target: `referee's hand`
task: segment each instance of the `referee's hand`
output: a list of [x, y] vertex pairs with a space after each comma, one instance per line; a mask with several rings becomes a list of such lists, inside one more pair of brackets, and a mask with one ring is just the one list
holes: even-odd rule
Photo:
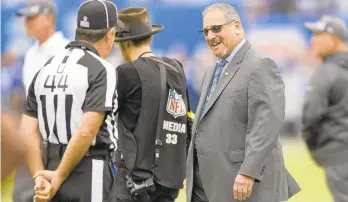
[[[34, 179], [41, 177], [42, 177], [49, 181], [52, 187], [49, 197], [48, 201], [52, 199], [55, 195], [59, 189], [61, 185], [65, 179], [61, 176], [55, 171], [43, 170], [45, 171], [39, 171], [34, 175]], [[33, 199], [37, 198], [38, 199], [43, 198], [43, 196], [39, 194], [42, 192], [36, 192], [39, 193], [35, 195]]]
[[33, 197], [34, 202], [45, 202], [49, 200], [51, 194], [52, 188], [52, 186], [48, 180], [41, 176], [35, 178], [35, 185], [34, 190], [35, 188], [35, 194], [34, 199]]

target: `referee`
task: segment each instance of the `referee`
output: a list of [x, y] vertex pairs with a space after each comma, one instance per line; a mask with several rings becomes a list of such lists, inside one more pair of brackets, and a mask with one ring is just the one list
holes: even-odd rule
[[[29, 88], [28, 95], [25, 105], [25, 111], [23, 116], [22, 131], [25, 135], [28, 146], [26, 161], [30, 171], [34, 178], [42, 176], [48, 180], [52, 186], [51, 192], [37, 190], [34, 200], [71, 201], [96, 202], [109, 201], [115, 198], [113, 194], [114, 184], [114, 175], [110, 155], [116, 147], [115, 131], [116, 127], [114, 113], [117, 107], [116, 98], [116, 69], [103, 59], [109, 55], [114, 43], [116, 33], [123, 24], [117, 19], [117, 8], [111, 1], [92, 0], [84, 3], [79, 8], [77, 20], [76, 41], [69, 43], [64, 51], [56, 53], [35, 76]], [[41, 133], [45, 146], [43, 163], [40, 151], [40, 137]]]

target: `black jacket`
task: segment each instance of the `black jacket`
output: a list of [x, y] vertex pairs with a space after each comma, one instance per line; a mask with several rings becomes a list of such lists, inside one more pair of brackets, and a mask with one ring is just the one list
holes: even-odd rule
[[333, 165], [348, 162], [348, 52], [343, 52], [330, 55], [324, 58], [324, 63], [313, 73], [309, 86], [308, 84], [302, 118], [303, 128], [303, 136], [315, 160], [323, 166]]
[[[127, 168], [133, 180], [140, 180], [153, 177], [155, 181], [163, 186], [176, 189], [182, 188], [183, 181], [185, 177], [186, 163], [186, 138], [189, 130], [187, 113], [189, 110], [187, 88], [185, 75], [181, 65], [168, 58], [163, 58], [165, 62], [171, 65], [173, 69], [165, 65], [167, 81], [163, 99], [161, 96], [161, 79], [159, 67], [159, 63], [150, 58], [139, 58], [138, 60], [122, 65], [117, 68], [118, 78], [118, 87], [117, 85], [119, 107], [117, 128], [118, 132], [118, 143], [119, 149], [116, 155], [116, 166]], [[159, 153], [159, 159], [156, 169], [154, 169], [156, 131], [159, 123], [160, 128], [160, 139], [163, 143]], [[160, 110], [164, 115], [158, 124], [158, 112]], [[164, 102], [164, 106], [160, 109], [160, 101], [162, 98]]]

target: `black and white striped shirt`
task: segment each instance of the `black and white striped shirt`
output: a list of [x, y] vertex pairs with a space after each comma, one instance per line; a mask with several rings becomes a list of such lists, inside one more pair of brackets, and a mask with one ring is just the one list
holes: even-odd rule
[[31, 83], [25, 105], [24, 114], [38, 119], [40, 132], [44, 141], [56, 144], [68, 144], [71, 137], [75, 132], [79, 124], [84, 112], [93, 111], [105, 111], [105, 119], [96, 138], [92, 141], [92, 146], [105, 147], [112, 149], [116, 148], [117, 131], [116, 126], [117, 95], [116, 88], [116, 71], [113, 66], [98, 56], [97, 50], [89, 44], [81, 42], [75, 41], [67, 45], [65, 50], [55, 54], [35, 76]]

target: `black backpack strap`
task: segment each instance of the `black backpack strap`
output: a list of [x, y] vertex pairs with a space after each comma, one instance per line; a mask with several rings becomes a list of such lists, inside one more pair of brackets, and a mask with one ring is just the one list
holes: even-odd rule
[[178, 73], [180, 72], [176, 69], [178, 68], [176, 68], [170, 64], [163, 61], [163, 60], [157, 58], [151, 57], [149, 58], [161, 64], [169, 67], [174, 71]]
[[160, 150], [163, 144], [161, 139], [161, 135], [160, 134], [163, 121], [163, 117], [164, 113], [163, 109], [165, 106], [165, 101], [167, 85], [167, 77], [166, 68], [163, 61], [156, 58], [151, 57], [151, 59], [156, 61], [159, 62], [160, 78], [160, 103], [158, 113], [157, 128], [156, 132], [155, 149], [155, 153], [154, 164], [153, 166], [155, 170], [157, 168], [160, 155]]

